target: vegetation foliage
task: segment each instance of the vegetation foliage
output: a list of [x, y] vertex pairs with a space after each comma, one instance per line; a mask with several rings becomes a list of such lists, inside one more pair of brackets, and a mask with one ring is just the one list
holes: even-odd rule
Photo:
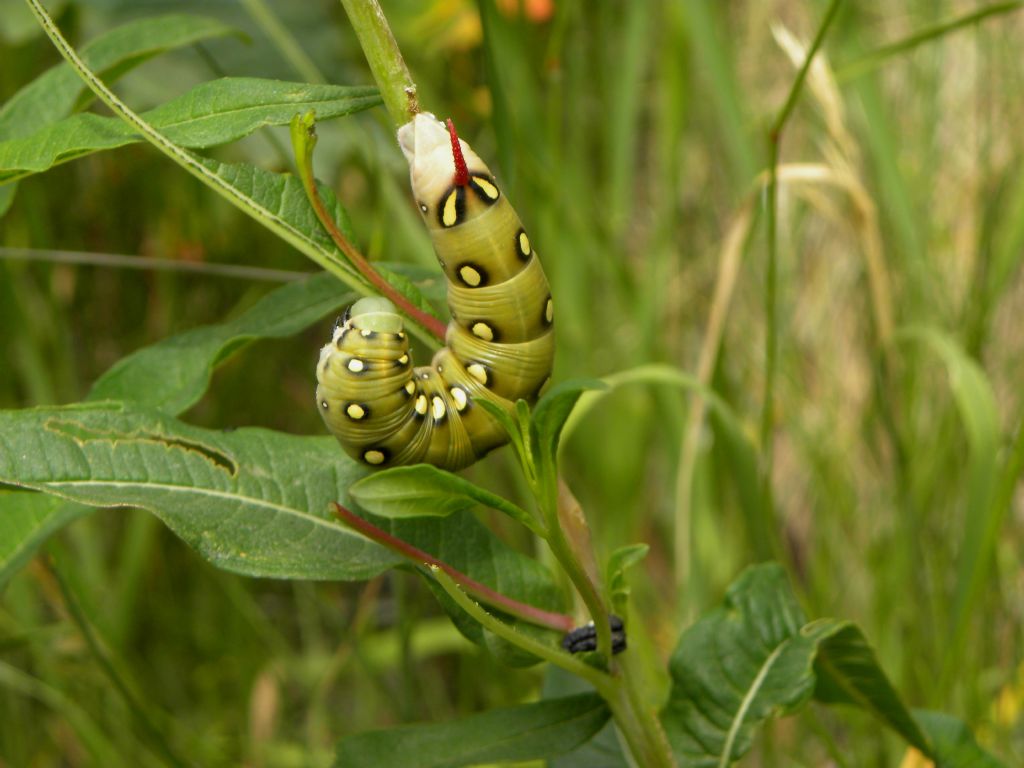
[[[0, 3], [0, 360], [0, 765], [457, 766], [513, 761], [554, 766], [896, 765], [1001, 766], [1024, 761], [1021, 473], [1024, 467], [1021, 333], [1024, 179], [1020, 2], [594, 3], [394, 0], [383, 5], [426, 108], [449, 113], [493, 165], [541, 251], [558, 305], [556, 385], [531, 411], [499, 412], [513, 444], [458, 477], [424, 465], [369, 475], [325, 436], [312, 399], [315, 355], [340, 309], [369, 289], [311, 210], [304, 185], [313, 147], [292, 156], [286, 126], [311, 111], [318, 122], [317, 185], [329, 216], [414, 306], [443, 313], [443, 287], [411, 201], [393, 131], [393, 95], [370, 86], [375, 54], [356, 16], [331, 3], [174, 3], [174, 12], [120, 0]], [[595, 651], [571, 656], [559, 646], [564, 629], [596, 617]], [[609, 657], [608, 611], [625, 618], [628, 650]], [[356, 509], [369, 528], [342, 524], [331, 504]]]

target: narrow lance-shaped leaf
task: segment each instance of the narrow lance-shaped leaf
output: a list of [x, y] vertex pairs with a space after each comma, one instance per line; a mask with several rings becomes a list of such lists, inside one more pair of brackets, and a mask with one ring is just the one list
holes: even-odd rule
[[[186, 93], [142, 114], [144, 119], [177, 145], [188, 148], [206, 148], [235, 141], [264, 126], [287, 124], [297, 112], [313, 110], [321, 121], [368, 109], [381, 104], [375, 88], [303, 84], [253, 78], [224, 78], [198, 85]], [[0, 182], [47, 170], [57, 164], [98, 151], [111, 149], [143, 141], [129, 125], [117, 118], [82, 112], [43, 127], [29, 135], [0, 142]]]
[[342, 739], [338, 745], [335, 765], [339, 768], [453, 768], [486, 763], [550, 759], [571, 751], [597, 733], [609, 718], [609, 711], [597, 694], [586, 693], [519, 706], [493, 710], [448, 723], [412, 725], [358, 734]]
[[65, 502], [59, 498], [22, 490], [0, 491], [0, 588], [29, 561], [41, 543], [66, 525], [89, 512], [88, 508]]
[[[90, 394], [90, 400], [117, 399], [157, 409], [169, 415], [177, 415], [195, 403], [207, 389], [213, 369], [251, 340], [286, 336], [297, 332], [338, 308], [346, 299], [341, 285], [334, 277], [322, 272], [303, 281], [280, 287], [266, 296], [245, 312], [229, 322], [197, 328], [163, 340], [122, 358], [95, 383]], [[89, 511], [86, 507], [41, 494], [18, 492], [0, 505], [0, 587], [15, 573], [50, 535]]]
[[345, 497], [349, 485], [363, 473], [353, 462], [340, 461], [331, 439], [290, 436], [250, 427], [228, 433], [191, 427], [166, 416], [123, 404], [99, 404], [0, 412], [0, 482], [42, 491], [92, 506], [137, 506], [151, 511], [194, 548], [219, 567], [249, 575], [286, 578], [333, 579], [363, 579], [375, 575], [400, 562], [396, 556], [328, 519], [328, 502]]
[[[214, 368], [249, 341], [262, 338], [281, 338], [295, 334], [339, 308], [352, 298], [336, 278], [326, 273], [319, 273], [305, 280], [278, 288], [232, 321], [201, 327], [170, 337], [122, 358], [95, 382], [89, 396], [90, 400], [127, 400], [173, 415], [179, 414], [197, 402], [206, 391]], [[312, 408], [312, 384], [309, 400]]]
[[950, 387], [966, 433], [969, 448], [967, 466], [967, 491], [961, 552], [958, 565], [952, 622], [953, 638], [947, 645], [947, 668], [962, 654], [970, 617], [969, 608], [973, 603], [988, 571], [1002, 518], [1002, 510], [993, 503], [998, 474], [998, 455], [1000, 436], [998, 409], [992, 387], [983, 369], [949, 336], [933, 328], [917, 327], [900, 330], [899, 338], [921, 342], [938, 355], [947, 369]]
[[[110, 83], [139, 65], [162, 53], [213, 38], [242, 33], [217, 20], [193, 15], [169, 14], [138, 19], [106, 32], [82, 47], [81, 54], [87, 65]], [[9, 139], [27, 135], [70, 114], [94, 98], [80, 78], [66, 62], [60, 62], [23, 87], [0, 107], [0, 139]]]
[[361, 507], [374, 514], [391, 518], [433, 516], [444, 517], [454, 512], [483, 506], [503, 512], [536, 532], [540, 531], [537, 522], [524, 510], [502, 498], [456, 475], [425, 464], [406, 467], [398, 467], [369, 475], [351, 488], [351, 493]]

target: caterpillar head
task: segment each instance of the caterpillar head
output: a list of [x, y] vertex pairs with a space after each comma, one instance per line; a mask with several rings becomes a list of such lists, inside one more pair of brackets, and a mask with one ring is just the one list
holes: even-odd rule
[[364, 297], [355, 302], [350, 308], [347, 314], [347, 324], [356, 329], [387, 333], [397, 333], [403, 330], [403, 323], [402, 318], [392, 302], [382, 297]]
[[[465, 199], [464, 190], [469, 187], [476, 193], [468, 199], [478, 198], [485, 206], [497, 200], [498, 192], [489, 169], [467, 143], [458, 138], [450, 121], [447, 128], [430, 113], [418, 113], [414, 119], [400, 128], [398, 132], [399, 144], [409, 163], [412, 190], [423, 214], [429, 221], [435, 213], [443, 226], [452, 226], [456, 221], [453, 195], [462, 190], [460, 201]], [[444, 207], [450, 196], [452, 200], [450, 215], [446, 222]]]

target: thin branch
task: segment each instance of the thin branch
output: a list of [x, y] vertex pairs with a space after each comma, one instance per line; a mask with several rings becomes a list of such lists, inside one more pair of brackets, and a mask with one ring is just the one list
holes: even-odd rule
[[200, 162], [198, 157], [175, 144], [142, 118], [118, 97], [85, 63], [60, 31], [39, 0], [25, 0], [41, 27], [56, 49], [93, 93], [123, 121], [134, 128], [150, 144], [245, 213], [258, 221], [340, 280], [362, 294], [368, 291], [362, 279], [341, 259], [312, 242], [307, 234], [302, 232], [273, 212], [261, 206]]
[[836, 79], [845, 82], [856, 78], [876, 68], [892, 57], [908, 52], [921, 45], [981, 21], [991, 16], [1006, 14], [1024, 9], [1024, 0], [1013, 0], [1009, 2], [997, 3], [923, 29], [907, 37], [873, 50], [838, 69], [836, 73]]
[[574, 628], [574, 620], [569, 616], [544, 610], [516, 600], [498, 592], [475, 580], [425, 552], [381, 529], [333, 501], [334, 514], [353, 529], [379, 544], [414, 562], [440, 569], [478, 599], [522, 620], [564, 633]]
[[205, 276], [217, 276], [248, 280], [283, 283], [304, 279], [316, 273], [209, 262], [194, 262], [168, 258], [50, 249], [38, 249], [0, 246], [0, 259], [33, 261], [57, 264], [66, 264], [152, 271], [193, 273]]
[[160, 753], [169, 764], [183, 768], [186, 764], [173, 750], [160, 730], [149, 717], [141, 702], [133, 693], [115, 667], [109, 656], [102, 647], [82, 609], [63, 576], [52, 561], [44, 561], [47, 571], [53, 576], [58, 587], [69, 615], [80, 632], [90, 651], [104, 673], [124, 700], [129, 710], [135, 718], [140, 728], [147, 736], [155, 750]]
[[398, 128], [413, 118], [419, 111], [416, 88], [386, 19], [377, 0], [341, 0], [378, 86], [394, 127]]
[[312, 111], [302, 115], [296, 115], [291, 122], [291, 138], [299, 175], [308, 198], [321, 225], [359, 273], [384, 296], [394, 303], [401, 311], [440, 340], [445, 339], [446, 325], [429, 313], [415, 306], [392, 286], [369, 262], [340, 230], [320, 196], [312, 169], [312, 156], [317, 140], [315, 129], [315, 117]]
[[776, 373], [778, 340], [777, 335], [777, 215], [778, 165], [782, 133], [795, 106], [812, 63], [837, 13], [842, 0], [832, 0], [787, 97], [775, 120], [769, 133], [769, 179], [767, 189], [767, 237], [768, 259], [765, 292], [765, 316], [766, 340], [764, 386], [760, 433], [763, 462], [763, 480], [766, 496], [770, 499], [773, 452], [772, 445], [774, 386]]
[[488, 613], [464, 593], [446, 570], [432, 564], [431, 568], [438, 583], [453, 600], [474, 619], [484, 627], [503, 639], [590, 682], [606, 699], [614, 694], [615, 682], [605, 673], [562, 651], [557, 650], [519, 632]]

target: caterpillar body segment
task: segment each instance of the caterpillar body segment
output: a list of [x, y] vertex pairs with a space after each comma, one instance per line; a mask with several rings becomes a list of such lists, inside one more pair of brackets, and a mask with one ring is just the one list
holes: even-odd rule
[[452, 470], [461, 469], [508, 440], [502, 428], [476, 402], [483, 398], [510, 410], [517, 399], [535, 400], [550, 376], [554, 356], [553, 305], [547, 279], [518, 216], [500, 190], [489, 169], [466, 143], [428, 114], [420, 114], [398, 131], [399, 142], [409, 162], [412, 189], [448, 282], [448, 301], [451, 313], [444, 346], [427, 366], [412, 367], [408, 339], [394, 306], [385, 299], [362, 299], [354, 305], [322, 350], [317, 368], [317, 402], [327, 425], [351, 456], [371, 466], [395, 466], [423, 462]]

